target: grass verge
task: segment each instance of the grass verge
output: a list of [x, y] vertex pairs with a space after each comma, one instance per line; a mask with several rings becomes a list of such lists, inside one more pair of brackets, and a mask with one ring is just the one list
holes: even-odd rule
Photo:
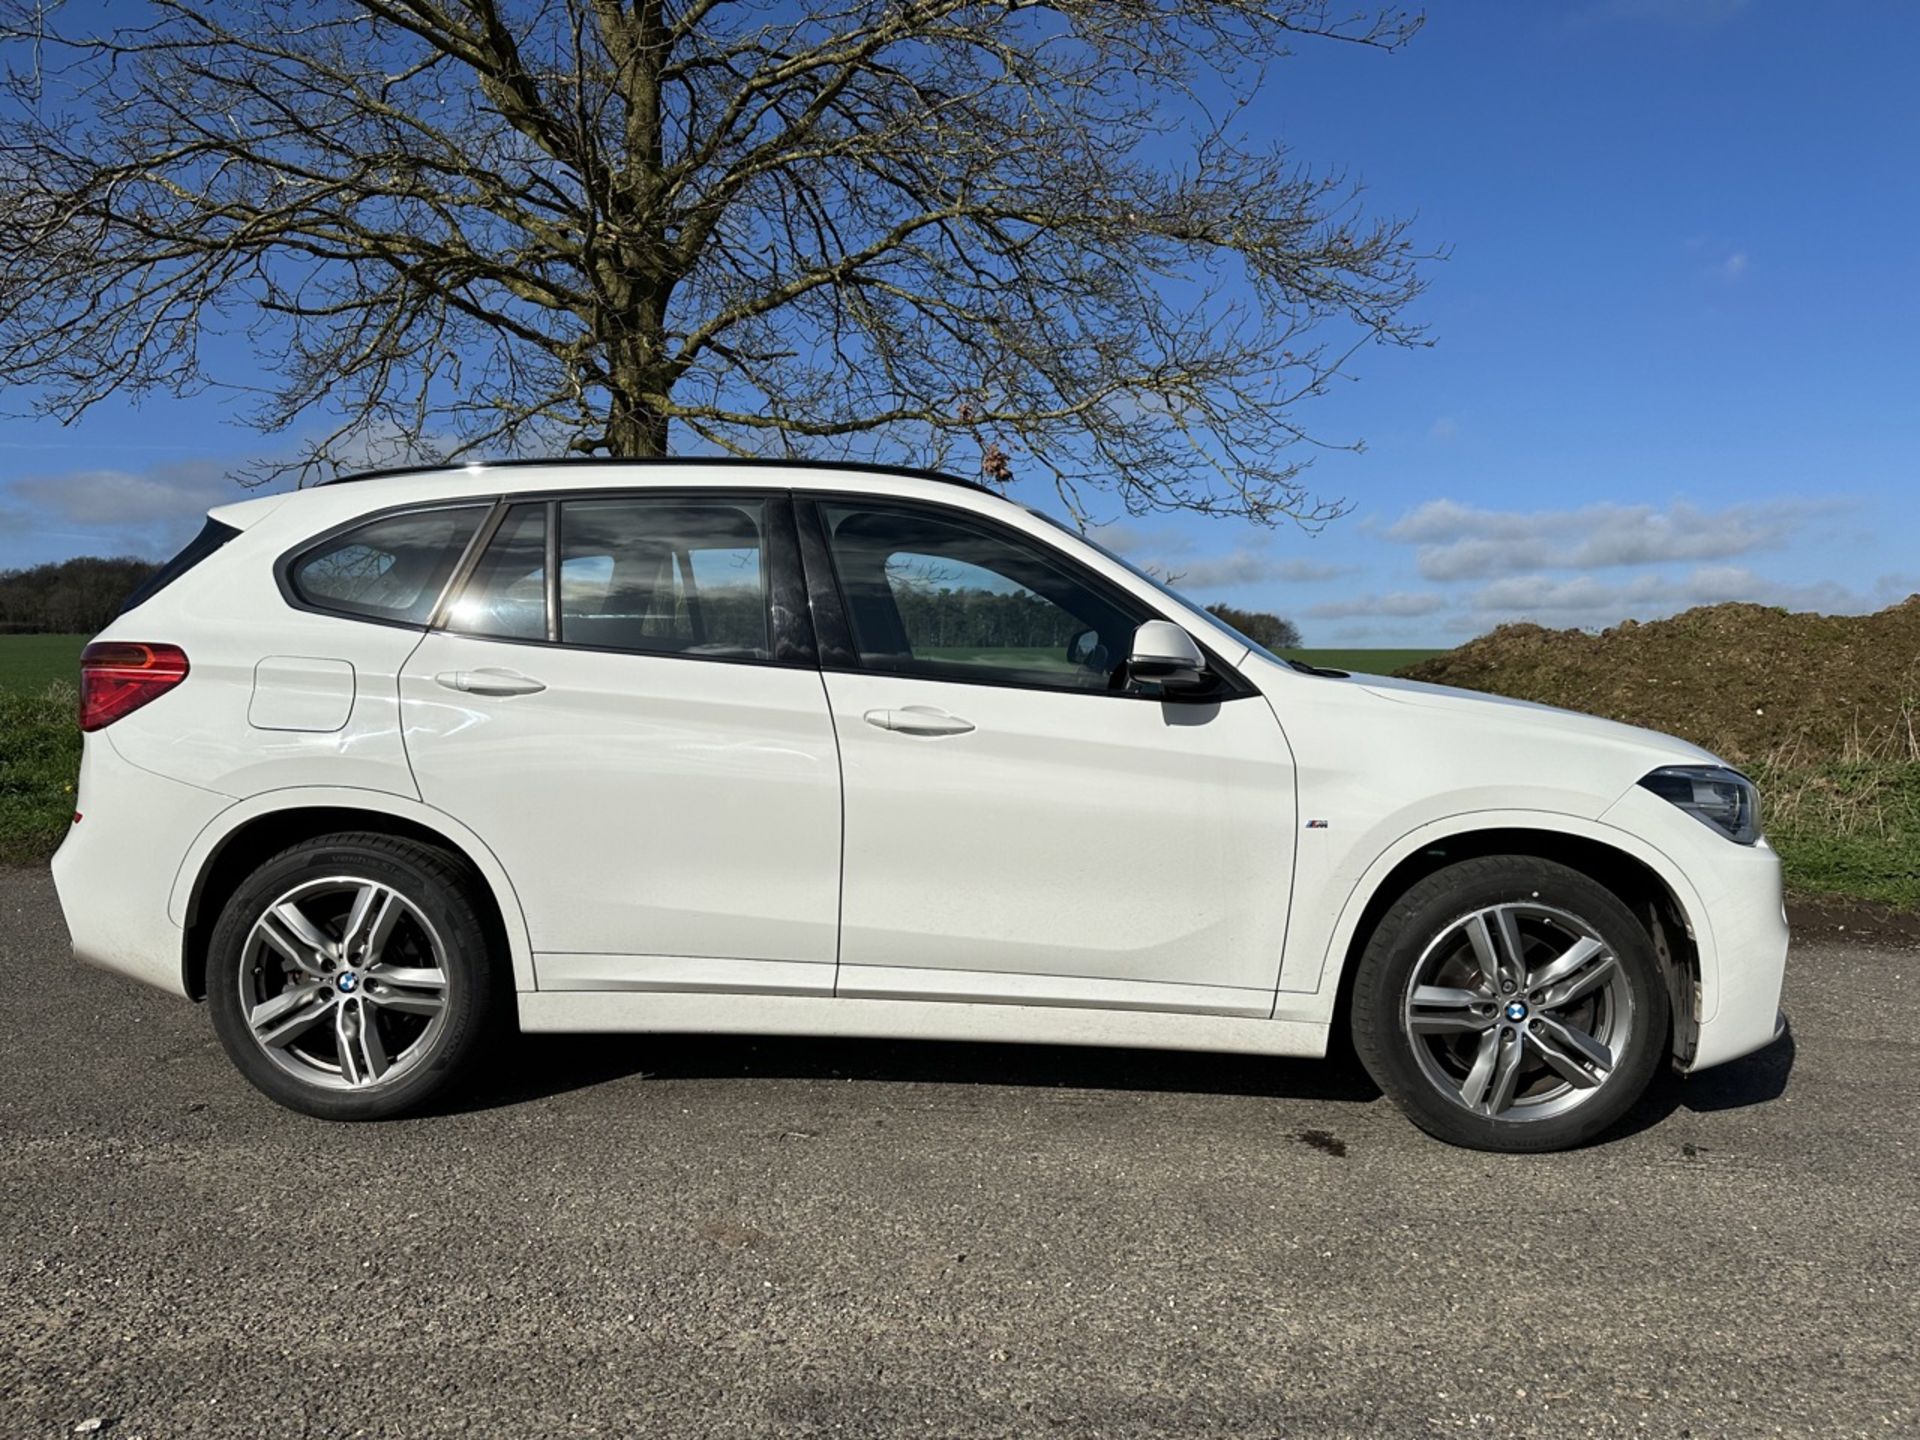
[[44, 862], [63, 839], [74, 809], [74, 788], [80, 760], [81, 736], [76, 723], [77, 694], [72, 684], [57, 682], [30, 694], [0, 689], [0, 863]]
[[1858, 758], [1797, 767], [1768, 763], [1747, 767], [1763, 795], [1763, 818], [1769, 839], [1782, 856], [1789, 888], [1795, 895], [1868, 900], [1905, 908], [1920, 907], [1920, 761]]
[[55, 682], [75, 683], [78, 674], [80, 657], [89, 636], [76, 634], [0, 634], [0, 691], [37, 695]]

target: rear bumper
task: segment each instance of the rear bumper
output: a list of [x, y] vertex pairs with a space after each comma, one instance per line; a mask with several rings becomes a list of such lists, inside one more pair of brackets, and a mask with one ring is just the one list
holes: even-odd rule
[[180, 862], [203, 827], [233, 802], [227, 797], [142, 770], [121, 758], [104, 731], [86, 737], [75, 808], [84, 818], [74, 823], [52, 861], [52, 874], [77, 959], [185, 997], [182, 928], [168, 915], [168, 902]]

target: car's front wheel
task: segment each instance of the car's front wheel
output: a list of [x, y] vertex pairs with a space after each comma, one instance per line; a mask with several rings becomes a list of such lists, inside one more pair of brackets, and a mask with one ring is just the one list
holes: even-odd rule
[[483, 1040], [493, 1003], [494, 957], [470, 873], [449, 854], [407, 839], [374, 834], [337, 834], [305, 841], [268, 860], [236, 889], [217, 922], [209, 946], [207, 986], [214, 1027], [231, 1060], [256, 1087], [284, 1105], [325, 1119], [384, 1119], [419, 1105], [454, 1079]]
[[1366, 946], [1354, 983], [1352, 1021], [1355, 1048], [1374, 1081], [1424, 1130], [1451, 1143], [1488, 1150], [1545, 1152], [1584, 1143], [1617, 1122], [1650, 1085], [1669, 1043], [1669, 1003], [1665, 982], [1648, 934], [1617, 896], [1582, 873], [1539, 858], [1506, 856], [1463, 860], [1421, 880], [1388, 910]]

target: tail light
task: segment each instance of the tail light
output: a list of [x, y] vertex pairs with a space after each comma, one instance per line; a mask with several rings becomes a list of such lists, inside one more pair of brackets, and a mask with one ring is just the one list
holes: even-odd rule
[[99, 730], [159, 697], [185, 679], [190, 669], [185, 651], [174, 645], [116, 641], [89, 643], [81, 657], [80, 728], [87, 732]]

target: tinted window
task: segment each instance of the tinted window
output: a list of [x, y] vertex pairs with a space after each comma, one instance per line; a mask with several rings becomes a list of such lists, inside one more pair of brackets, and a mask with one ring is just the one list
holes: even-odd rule
[[208, 557], [241, 532], [236, 528], [208, 518], [202, 528], [188, 544], [122, 601], [118, 613], [124, 614], [151, 598]]
[[615, 649], [736, 659], [769, 659], [764, 502], [644, 498], [569, 501], [562, 508], [559, 634], [563, 643]]
[[1030, 508], [1027, 513], [1086, 544], [1151, 587], [1190, 610], [1237, 645], [1251, 650], [1275, 663], [1298, 669], [1302, 662], [1288, 660], [1250, 638], [1209, 610], [1172, 587], [1169, 583], [1090, 535], [1074, 530], [1058, 519], [1039, 510]]
[[311, 605], [366, 617], [425, 625], [447, 581], [488, 507], [476, 506], [413, 512], [377, 519], [315, 545], [292, 564], [290, 578], [295, 592]]
[[1138, 622], [1146, 618], [1085, 583], [1067, 563], [1036, 542], [973, 524], [965, 518], [903, 508], [827, 503], [821, 506], [861, 662], [871, 668], [948, 678], [1090, 690], [1109, 689]]
[[514, 506], [495, 532], [460, 595], [447, 612], [446, 629], [475, 635], [520, 639], [546, 639], [547, 633], [546, 556], [546, 505], [539, 503]]

